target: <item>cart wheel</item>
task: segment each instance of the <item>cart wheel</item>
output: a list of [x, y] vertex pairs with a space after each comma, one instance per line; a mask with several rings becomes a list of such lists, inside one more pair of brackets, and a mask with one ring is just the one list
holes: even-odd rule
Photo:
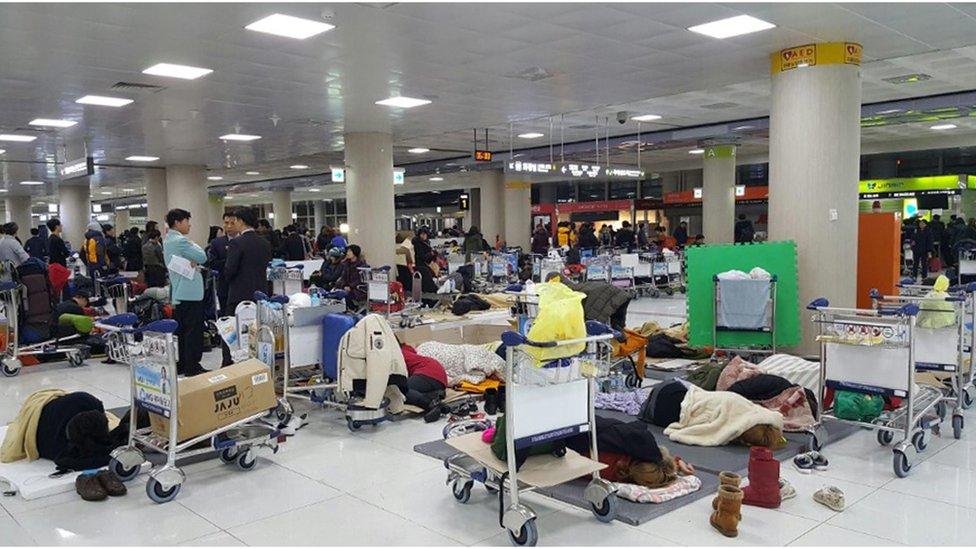
[[940, 420], [944, 420], [947, 415], [947, 407], [945, 402], [940, 402], [936, 404], [935, 410]]
[[473, 481], [469, 480], [463, 482], [459, 479], [456, 479], [452, 485], [452, 492], [455, 498], [458, 502], [463, 504], [468, 502], [470, 498]]
[[81, 352], [77, 352], [75, 353], [70, 353], [67, 358], [68, 362], [71, 367], [79, 367], [85, 362], [85, 358]]
[[669, 296], [673, 296], [674, 294], [674, 289], [669, 287], [665, 289], [665, 293]]
[[968, 391], [964, 390], [962, 393], [962, 406], [965, 410], [971, 408], [974, 402], [974, 398]]
[[360, 430], [358, 429], [362, 426], [359, 422], [347, 417], [346, 419], [349, 430], [354, 432]]
[[228, 464], [235, 462], [238, 456], [238, 448], [235, 446], [231, 446], [233, 447], [226, 448], [221, 451], [219, 455], [220, 459], [223, 463]]
[[253, 469], [256, 465], [256, 458], [249, 449], [240, 453], [236, 460], [236, 464], [239, 469], [243, 471], [248, 471]]
[[893, 453], [893, 467], [895, 475], [899, 478], [905, 478], [911, 470], [911, 466], [906, 455], [900, 451], [896, 450]]
[[146, 491], [149, 498], [153, 501], [160, 504], [169, 502], [176, 498], [181, 488], [181, 484], [175, 484], [167, 490], [164, 490], [157, 479], [150, 477], [150, 478], [146, 485]]
[[567, 451], [565, 447], [559, 447], [552, 451], [552, 455], [558, 458], [562, 458], [566, 455]]
[[601, 522], [608, 523], [614, 520], [617, 512], [618, 502], [617, 497], [615, 493], [612, 493], [607, 496], [599, 507], [591, 503], [591, 510], [596, 518]]
[[20, 361], [16, 359], [6, 360], [0, 361], [0, 369], [2, 369], [2, 374], [6, 377], [14, 377], [18, 375], [21, 369], [22, 365]]
[[511, 543], [516, 546], [535, 546], [538, 541], [538, 531], [535, 522], [535, 518], [533, 518], [523, 524], [522, 528], [517, 533], [509, 531], [509, 538]]
[[138, 476], [140, 472], [141, 466], [137, 465], [127, 470], [122, 463], [115, 458], [111, 458], [109, 464], [109, 470], [113, 473], [123, 482], [127, 482], [132, 480]]
[[652, 298], [656, 298], [660, 297], [660, 291], [658, 290], [654, 290], [651, 292], [651, 296]]
[[920, 431], [915, 433], [912, 437], [912, 443], [918, 452], [923, 452], [927, 447], [928, 443], [926, 439], [924, 431]]
[[890, 445], [893, 441], [894, 437], [893, 433], [889, 431], [878, 431], [877, 436], [878, 443], [882, 446], [886, 446]]
[[959, 415], [953, 415], [952, 421], [953, 435], [955, 439], [960, 439], [962, 435], [962, 431], [964, 426], [964, 420], [963, 416]]
[[683, 294], [686, 293], [687, 289], [685, 286], [680, 286], [678, 289], [679, 292]]
[[631, 389], [640, 387], [641, 383], [640, 379], [638, 378], [636, 374], [631, 373], [626, 376], [625, 383], [626, 387]]

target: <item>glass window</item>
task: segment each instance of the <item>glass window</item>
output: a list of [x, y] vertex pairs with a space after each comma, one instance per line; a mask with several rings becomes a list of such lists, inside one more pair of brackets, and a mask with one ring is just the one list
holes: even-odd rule
[[609, 199], [622, 199], [635, 198], [637, 193], [637, 180], [631, 181], [612, 181], [610, 184], [610, 192]]
[[583, 183], [579, 183], [579, 202], [592, 201], [599, 201], [606, 200], [606, 186], [605, 182], [587, 182]]
[[644, 180], [641, 185], [641, 198], [663, 198], [663, 183], [660, 177]]
[[576, 191], [575, 184], [571, 182], [561, 182], [556, 185], [556, 199], [558, 203], [571, 202], [576, 202]]

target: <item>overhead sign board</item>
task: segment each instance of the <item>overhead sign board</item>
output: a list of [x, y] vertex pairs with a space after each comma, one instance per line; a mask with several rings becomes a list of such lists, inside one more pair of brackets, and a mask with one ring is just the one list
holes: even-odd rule
[[577, 163], [569, 162], [561, 163], [516, 161], [510, 161], [507, 165], [507, 171], [522, 174], [535, 174], [555, 176], [561, 176], [574, 179], [597, 179], [602, 178], [629, 179], [639, 179], [644, 175], [644, 171], [625, 166], [609, 166], [597, 164]]
[[871, 198], [905, 196], [913, 196], [917, 193], [928, 193], [939, 192], [939, 194], [953, 194], [960, 190], [973, 187], [969, 184], [971, 176], [955, 175], [945, 175], [910, 178], [902, 178], [867, 180], [859, 181], [859, 193], [862, 198]]
[[489, 162], [493, 159], [493, 154], [491, 151], [483, 150], [475, 150], [474, 155], [474, 159], [477, 161], [484, 161]]
[[88, 157], [65, 161], [60, 167], [59, 172], [62, 180], [66, 180], [93, 175], [95, 170], [94, 166], [93, 157]]
[[459, 209], [462, 211], [468, 211], [470, 208], [470, 199], [468, 193], [462, 193], [459, 198]]

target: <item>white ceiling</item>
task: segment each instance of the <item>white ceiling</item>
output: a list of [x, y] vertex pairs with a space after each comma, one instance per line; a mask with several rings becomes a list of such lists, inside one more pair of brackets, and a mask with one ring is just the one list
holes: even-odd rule
[[[303, 162], [316, 174], [341, 161], [344, 131], [378, 130], [394, 133], [396, 163], [465, 155], [472, 147], [472, 128], [490, 127], [490, 149], [507, 150], [510, 122], [517, 133], [533, 130], [549, 134], [549, 118], [554, 115], [566, 141], [589, 140], [609, 116], [611, 135], [637, 130], [634, 123], [621, 127], [614, 120], [616, 111], [662, 114], [662, 121], [641, 125], [647, 131], [766, 116], [769, 102], [768, 54], [781, 48], [814, 41], [851, 40], [864, 44], [864, 102], [870, 102], [976, 89], [976, 7], [968, 4], [748, 4], [744, 3], [596, 4], [575, 3], [477, 4], [118, 4], [0, 4], [0, 48], [7, 53], [0, 67], [0, 130], [17, 131], [35, 117], [70, 118], [80, 123], [67, 131], [45, 132], [32, 144], [5, 143], [0, 178], [15, 193], [18, 180], [43, 178], [53, 183], [36, 193], [51, 194], [56, 177], [50, 165], [28, 163], [60, 157], [62, 146], [86, 140], [98, 163], [117, 165], [134, 153], [161, 156], [160, 164], [205, 164], [226, 183], [298, 175], [289, 165]], [[275, 11], [320, 20], [323, 10], [332, 11], [337, 29], [302, 42], [243, 30], [244, 26]], [[688, 26], [745, 13], [776, 23], [776, 29], [719, 41], [687, 31]], [[209, 67], [215, 73], [194, 82], [142, 75], [142, 69], [161, 61]], [[97, 186], [142, 189], [142, 169], [104, 168], [96, 181]], [[88, 93], [132, 97], [136, 103], [121, 109], [75, 105], [73, 100]], [[431, 98], [432, 105], [399, 111], [373, 105], [376, 100], [398, 94]], [[110, 89], [117, 81], [164, 86], [156, 93], [118, 93]], [[238, 130], [264, 136], [254, 143], [222, 143], [217, 136]], [[882, 79], [912, 73], [929, 73], [931, 81], [897, 85]], [[651, 152], [647, 162], [677, 162], [685, 150]], [[865, 132], [864, 141], [891, 138], [885, 132], [913, 129]], [[552, 76], [533, 82], [518, 75], [540, 70]], [[405, 149], [416, 146], [432, 148], [430, 155], [409, 155]], [[764, 138], [760, 135], [742, 146], [764, 149]], [[543, 145], [547, 138], [515, 144]], [[248, 169], [261, 171], [260, 177], [242, 175]]]

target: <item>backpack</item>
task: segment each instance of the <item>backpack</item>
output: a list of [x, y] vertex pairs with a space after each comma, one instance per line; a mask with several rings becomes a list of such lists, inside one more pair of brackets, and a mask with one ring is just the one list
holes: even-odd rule
[[165, 316], [163, 304], [158, 300], [148, 296], [142, 295], [132, 301], [129, 305], [129, 311], [137, 315], [139, 324], [143, 326], [154, 321], [166, 318]]
[[103, 261], [98, 255], [98, 242], [93, 238], [89, 238], [85, 240], [84, 247], [84, 254], [85, 262], [90, 265], [96, 265], [102, 262], [107, 264], [107, 261]]

